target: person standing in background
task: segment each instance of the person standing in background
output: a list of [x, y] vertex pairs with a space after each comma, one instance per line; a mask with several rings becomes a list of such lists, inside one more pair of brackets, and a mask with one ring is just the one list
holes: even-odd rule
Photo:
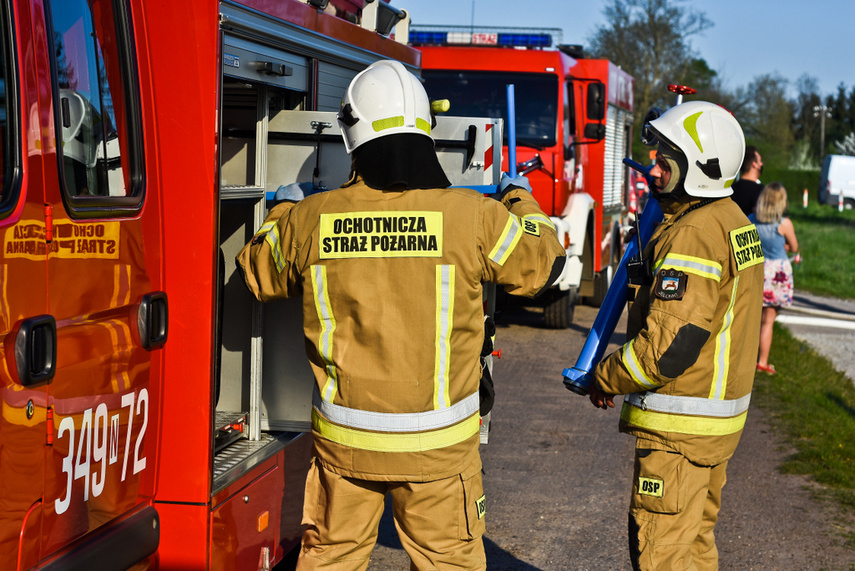
[[800, 263], [799, 248], [792, 221], [784, 216], [788, 205], [787, 192], [783, 185], [776, 181], [766, 186], [759, 196], [755, 212], [749, 219], [754, 221], [760, 238], [765, 258], [764, 270], [763, 308], [761, 318], [760, 338], [756, 370], [769, 374], [775, 374], [776, 370], [768, 361], [773, 337], [773, 326], [780, 309], [790, 307], [792, 303], [794, 286], [792, 266], [788, 257], [788, 253], [794, 253], [794, 263]]
[[749, 216], [753, 211], [757, 202], [759, 195], [763, 189], [763, 185], [759, 181], [763, 168], [763, 162], [760, 154], [754, 146], [747, 146], [745, 150], [745, 156], [740, 171], [740, 178], [732, 184], [733, 193], [731, 197], [737, 204], [746, 216]]

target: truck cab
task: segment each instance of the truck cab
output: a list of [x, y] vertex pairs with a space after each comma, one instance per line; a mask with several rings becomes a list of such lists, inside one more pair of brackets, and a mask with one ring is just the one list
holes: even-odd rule
[[[622, 222], [629, 196], [628, 169], [620, 161], [629, 154], [633, 79], [609, 61], [585, 59], [580, 47], [560, 45], [560, 29], [473, 28], [466, 26], [421, 26], [410, 29], [409, 42], [422, 53], [422, 74], [430, 98], [451, 100], [449, 115], [499, 115], [507, 122], [506, 84], [515, 84], [516, 152], [517, 171], [528, 176], [535, 197], [546, 214], [552, 217], [569, 258], [562, 275], [545, 298], [544, 313], [547, 327], [566, 328], [572, 323], [574, 303], [581, 297], [597, 306], [604, 296], [622, 252]], [[506, 129], [502, 169], [509, 171], [507, 135], [511, 129]]]

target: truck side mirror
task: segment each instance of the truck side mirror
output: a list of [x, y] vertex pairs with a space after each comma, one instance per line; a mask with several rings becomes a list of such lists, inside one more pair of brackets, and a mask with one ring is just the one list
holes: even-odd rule
[[605, 139], [606, 126], [600, 123], [587, 123], [584, 128], [584, 137], [588, 139], [593, 139], [599, 141]]
[[601, 121], [605, 118], [606, 104], [606, 98], [605, 85], [601, 82], [587, 84], [587, 100], [586, 105], [587, 115], [587, 119], [594, 121]]

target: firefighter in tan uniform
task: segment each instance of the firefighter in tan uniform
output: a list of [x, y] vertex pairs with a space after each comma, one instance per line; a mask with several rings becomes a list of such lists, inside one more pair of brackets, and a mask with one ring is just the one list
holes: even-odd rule
[[261, 301], [302, 295], [307, 352], [316, 382], [312, 415], [315, 459], [306, 484], [303, 539], [298, 569], [366, 569], [374, 545], [386, 495], [391, 495], [396, 528], [415, 569], [484, 569], [484, 502], [479, 451], [479, 407], [480, 355], [484, 340], [482, 281], [504, 284], [510, 294], [533, 296], [554, 282], [563, 268], [565, 256], [552, 225], [526, 189], [510, 184], [499, 202], [468, 189], [452, 189], [438, 163], [430, 134], [432, 119], [428, 98], [418, 79], [397, 62], [381, 60], [355, 77], [347, 90], [339, 116], [347, 150], [354, 157], [354, 175], [344, 188], [273, 206], [262, 228], [238, 256], [248, 287]]
[[728, 111], [711, 103], [696, 101], [677, 105], [649, 124], [659, 142], [656, 164], [649, 173], [654, 178], [653, 193], [665, 215], [643, 252], [650, 270], [640, 284], [630, 286], [627, 343], [595, 367], [590, 400], [600, 408], [614, 406], [613, 395], [625, 394], [619, 429], [637, 437], [629, 527], [630, 552], [634, 570], [710, 570], [719, 567], [713, 531], [720, 506], [727, 462], [736, 448], [746, 418], [753, 382], [762, 302], [763, 256], [756, 230], [733, 201], [720, 199], [731, 194], [730, 185], [737, 176], [744, 151], [744, 136], [738, 123]]

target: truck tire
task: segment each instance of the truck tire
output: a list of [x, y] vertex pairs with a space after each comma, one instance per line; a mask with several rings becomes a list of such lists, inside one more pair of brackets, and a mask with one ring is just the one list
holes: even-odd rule
[[594, 292], [592, 296], [586, 300], [590, 306], [600, 307], [605, 298], [607, 292], [610, 284], [609, 281], [609, 275], [608, 270], [604, 270], [595, 274], [593, 282], [594, 288]]
[[576, 289], [572, 288], [565, 291], [556, 289], [552, 289], [547, 292], [547, 298], [544, 307], [544, 315], [546, 327], [550, 329], [564, 329], [569, 328], [573, 321], [575, 309], [576, 295]]
[[602, 270], [594, 275], [593, 286], [594, 291], [592, 296], [585, 300], [590, 305], [596, 307], [601, 307], [609, 288], [613, 274], [617, 271], [623, 253], [621, 232], [619, 224], [614, 224], [612, 230], [610, 252], [610, 267]]

